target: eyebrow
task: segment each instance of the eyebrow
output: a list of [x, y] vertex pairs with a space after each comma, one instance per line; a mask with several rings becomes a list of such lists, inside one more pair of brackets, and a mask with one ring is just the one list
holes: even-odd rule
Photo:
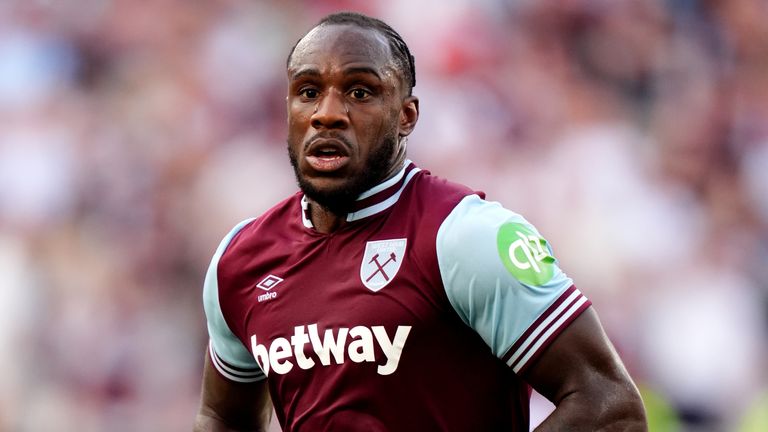
[[[365, 66], [358, 66], [356, 67], [351, 67], [343, 71], [343, 75], [347, 76], [359, 74], [369, 74], [374, 76], [381, 81], [381, 77], [377, 70], [373, 68]], [[297, 80], [304, 77], [317, 77], [322, 76], [318, 69], [312, 68], [305, 68], [298, 71], [291, 75], [290, 80]]]
[[320, 72], [316, 69], [312, 68], [306, 68], [298, 71], [292, 75], [291, 75], [290, 79], [292, 80], [296, 80], [305, 76], [309, 76], [316, 77], [320, 76]]
[[373, 68], [364, 66], [357, 67], [352, 67], [344, 70], [343, 74], [346, 76], [358, 74], [369, 74], [374, 75], [377, 79], [381, 80], [381, 77], [377, 70]]

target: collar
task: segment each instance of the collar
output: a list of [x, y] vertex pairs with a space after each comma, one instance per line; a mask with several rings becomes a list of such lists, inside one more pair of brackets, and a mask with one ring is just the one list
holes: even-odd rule
[[[397, 202], [406, 186], [411, 180], [421, 169], [417, 167], [411, 160], [406, 160], [403, 167], [398, 173], [370, 189], [364, 192], [357, 198], [352, 212], [347, 214], [346, 221], [351, 222], [366, 218], [382, 212], [391, 207]], [[314, 228], [309, 216], [310, 214], [309, 203], [304, 194], [301, 199], [302, 215], [302, 221], [305, 227], [310, 228]]]

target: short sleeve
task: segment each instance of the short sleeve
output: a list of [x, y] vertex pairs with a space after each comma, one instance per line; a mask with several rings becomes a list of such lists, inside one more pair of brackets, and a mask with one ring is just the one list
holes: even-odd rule
[[573, 281], [562, 272], [549, 244], [532, 225], [521, 216], [504, 208], [498, 203], [485, 201], [476, 195], [469, 195], [462, 200], [442, 223], [437, 235], [436, 248], [441, 277], [450, 303], [464, 322], [478, 333], [496, 355], [508, 364], [517, 373], [523, 372], [560, 332], [591, 304], [574, 285]]
[[231, 331], [224, 317], [219, 300], [218, 267], [221, 258], [233, 237], [246, 225], [253, 220], [249, 219], [238, 224], [223, 240], [220, 244], [210, 263], [204, 282], [203, 299], [209, 337], [209, 351], [211, 360], [217, 371], [224, 377], [237, 382], [255, 382], [266, 378], [252, 355], [239, 339]]

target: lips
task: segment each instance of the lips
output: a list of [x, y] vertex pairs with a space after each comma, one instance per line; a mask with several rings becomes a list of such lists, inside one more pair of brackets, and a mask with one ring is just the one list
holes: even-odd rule
[[312, 169], [319, 172], [331, 172], [336, 171], [344, 167], [349, 161], [349, 147], [347, 143], [340, 139], [334, 138], [316, 137], [311, 139], [307, 148], [305, 159]]

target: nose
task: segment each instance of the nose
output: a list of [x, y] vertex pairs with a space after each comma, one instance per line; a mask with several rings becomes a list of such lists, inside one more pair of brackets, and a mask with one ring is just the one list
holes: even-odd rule
[[349, 124], [349, 114], [348, 109], [342, 95], [335, 91], [330, 91], [318, 101], [313, 114], [310, 119], [312, 127], [316, 129], [345, 129]]

